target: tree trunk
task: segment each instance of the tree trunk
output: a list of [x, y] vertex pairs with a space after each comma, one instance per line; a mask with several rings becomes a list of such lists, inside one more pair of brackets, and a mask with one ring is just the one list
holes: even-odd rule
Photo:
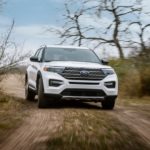
[[119, 53], [119, 57], [122, 59], [124, 59], [124, 55], [123, 50], [118, 40], [117, 41], [116, 39], [115, 44], [117, 48]]

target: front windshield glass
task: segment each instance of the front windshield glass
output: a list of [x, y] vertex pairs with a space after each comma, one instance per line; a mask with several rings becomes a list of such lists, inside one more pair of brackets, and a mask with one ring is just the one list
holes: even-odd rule
[[68, 49], [62, 48], [47, 48], [45, 49], [44, 60], [45, 62], [56, 61], [72, 61], [87, 62], [100, 63], [100, 60], [99, 59], [93, 51], [84, 49], [70, 49], [66, 48]]

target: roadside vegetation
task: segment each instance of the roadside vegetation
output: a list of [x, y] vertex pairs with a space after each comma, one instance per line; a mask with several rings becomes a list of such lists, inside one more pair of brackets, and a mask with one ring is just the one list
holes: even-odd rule
[[126, 97], [131, 98], [136, 97], [141, 98], [147, 96], [147, 97], [150, 96], [150, 57], [150, 48], [148, 48], [147, 53], [142, 56], [138, 56], [126, 59], [118, 59], [112, 60], [110, 61], [110, 65], [114, 68], [118, 75], [119, 81], [119, 96], [122, 97]]
[[27, 114], [27, 112], [25, 110], [27, 109], [27, 105], [24, 100], [23, 100], [19, 98], [13, 97], [3, 93], [4, 92], [0, 91], [0, 143], [13, 131], [18, 127], [21, 125], [22, 121]]

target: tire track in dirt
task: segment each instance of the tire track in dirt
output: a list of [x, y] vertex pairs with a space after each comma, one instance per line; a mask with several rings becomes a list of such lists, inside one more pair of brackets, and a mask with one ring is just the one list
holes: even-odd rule
[[[3, 150], [31, 150], [46, 149], [46, 142], [50, 137], [50, 135], [57, 131], [58, 127], [60, 127], [63, 122], [63, 111], [58, 109], [37, 109], [33, 104], [32, 107], [34, 108], [29, 109], [29, 117], [26, 117], [21, 127], [19, 128], [13, 133], [8, 137], [6, 141], [0, 145], [0, 149]], [[24, 99], [24, 93], [23, 84], [22, 82], [18, 80], [18, 76], [11, 75], [9, 78], [5, 79], [2, 84], [1, 86], [6, 93], [19, 97]]]
[[119, 107], [121, 106], [117, 107], [116, 111], [111, 112], [111, 114], [123, 123], [125, 124], [135, 132], [140, 135], [140, 136], [150, 147], [150, 117], [149, 119], [144, 116], [134, 108], [126, 107], [127, 108], [123, 107]]
[[61, 111], [53, 110], [37, 110], [35, 109], [30, 112], [30, 117], [27, 118], [21, 127], [14, 132], [0, 147], [1, 150], [31, 150], [46, 149], [46, 142], [49, 138], [50, 135], [57, 131], [58, 128], [63, 121], [63, 117], [60, 112]]

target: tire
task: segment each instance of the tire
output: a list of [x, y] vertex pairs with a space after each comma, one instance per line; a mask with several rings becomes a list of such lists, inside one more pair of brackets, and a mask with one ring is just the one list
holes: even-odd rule
[[34, 91], [31, 90], [28, 85], [28, 81], [26, 81], [25, 86], [25, 99], [29, 101], [34, 101], [35, 99], [35, 95]]
[[37, 84], [38, 88], [38, 108], [44, 108], [48, 107], [48, 102], [47, 104], [46, 98], [44, 94], [44, 88], [42, 78], [39, 78], [38, 85]]
[[108, 110], [112, 110], [114, 108], [115, 104], [115, 102], [116, 98], [114, 97], [110, 97], [106, 98], [103, 102], [102, 100], [102, 108]]

